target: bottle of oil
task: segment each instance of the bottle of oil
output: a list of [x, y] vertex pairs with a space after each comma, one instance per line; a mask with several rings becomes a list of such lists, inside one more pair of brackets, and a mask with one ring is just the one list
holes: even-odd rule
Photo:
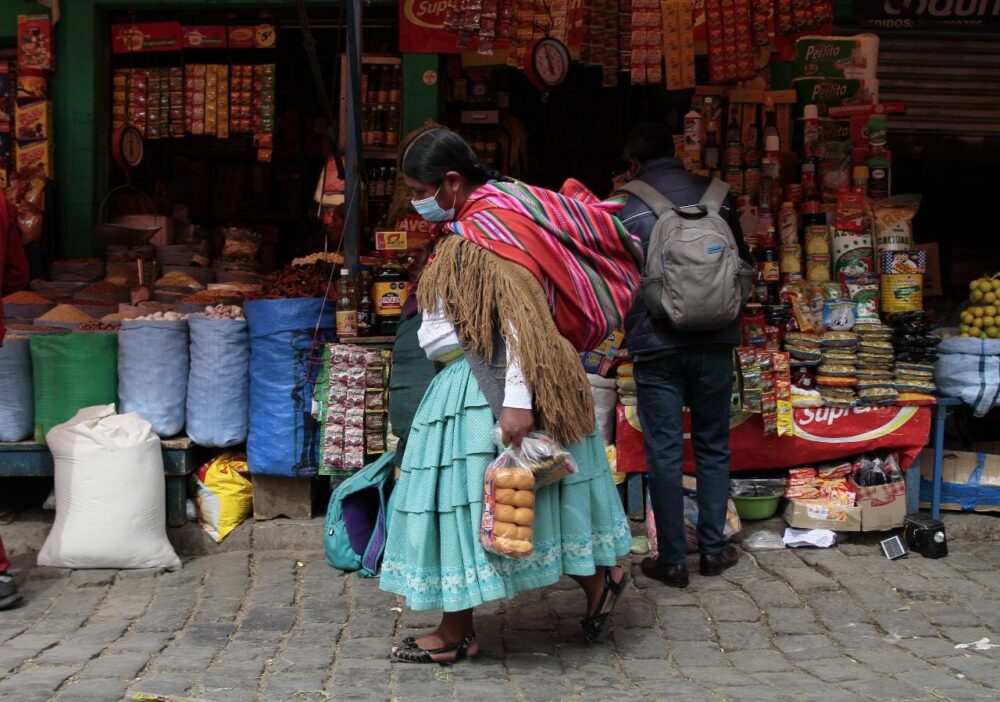
[[338, 338], [353, 337], [358, 335], [358, 313], [353, 280], [348, 269], [342, 269], [337, 284], [337, 291], [338, 297], [335, 310], [336, 320], [336, 331]]
[[374, 294], [375, 312], [380, 336], [391, 336], [395, 335], [408, 295], [409, 287], [404, 270], [396, 261], [390, 260], [381, 267], [374, 281]]
[[367, 336], [371, 335], [375, 332], [376, 326], [374, 303], [372, 296], [372, 280], [371, 275], [367, 270], [361, 272], [359, 282], [357, 316], [357, 328], [359, 336]]

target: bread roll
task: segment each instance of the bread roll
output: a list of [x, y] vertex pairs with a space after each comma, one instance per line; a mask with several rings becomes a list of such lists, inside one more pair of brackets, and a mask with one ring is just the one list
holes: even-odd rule
[[532, 489], [534, 486], [534, 477], [529, 470], [522, 468], [511, 468], [501, 468], [496, 471], [493, 477], [495, 484], [498, 489]]
[[516, 507], [533, 507], [535, 500], [535, 495], [533, 490], [518, 490], [514, 492], [510, 501], [505, 501], [505, 504], [510, 504]]
[[532, 526], [534, 518], [534, 513], [533, 509], [527, 508], [516, 508], [512, 521], [521, 526]]
[[533, 537], [533, 531], [532, 527], [524, 526], [516, 526], [516, 535], [510, 538], [516, 538], [517, 540], [528, 541], [532, 541]]
[[522, 528], [513, 523], [502, 521], [496, 521], [493, 528], [493, 532], [496, 537], [511, 538], [517, 538], [517, 532]]
[[496, 522], [515, 522], [516, 508], [512, 506], [498, 504], [496, 506], [494, 515]]
[[515, 557], [525, 557], [531, 554], [533, 547], [531, 542], [505, 538], [495, 538], [494, 545], [499, 552]]
[[517, 491], [512, 488], [502, 488], [495, 491], [495, 499], [496, 503], [517, 506], [513, 500]]

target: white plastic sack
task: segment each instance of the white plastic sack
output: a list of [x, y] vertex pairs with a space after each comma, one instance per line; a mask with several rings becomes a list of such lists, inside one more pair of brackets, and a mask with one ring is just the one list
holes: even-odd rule
[[941, 395], [959, 398], [973, 408], [976, 417], [985, 416], [991, 408], [1000, 404], [1000, 340], [953, 337], [942, 341], [938, 346], [939, 356], [935, 366], [935, 383]]
[[179, 567], [180, 562], [166, 537], [165, 488], [160, 440], [149, 423], [136, 414], [115, 415], [114, 404], [81, 409], [72, 419], [50, 430], [46, 438], [55, 462], [56, 519], [38, 558], [38, 565], [73, 568], [118, 568]]
[[592, 374], [587, 375], [589, 381], [593, 398], [597, 425], [603, 440], [605, 444], [613, 444], [615, 439], [616, 411], [616, 405], [618, 398], [617, 387], [615, 379]]

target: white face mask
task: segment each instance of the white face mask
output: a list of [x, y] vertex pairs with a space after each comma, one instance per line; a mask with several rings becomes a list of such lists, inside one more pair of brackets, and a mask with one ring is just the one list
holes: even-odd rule
[[[437, 223], [449, 221], [453, 220], [455, 216], [455, 209], [454, 202], [452, 207], [446, 210], [439, 205], [436, 199], [440, 191], [441, 185], [435, 193], [436, 194], [420, 200], [411, 200], [412, 205], [418, 214], [427, 221]], [[457, 192], [454, 199], [457, 200]]]

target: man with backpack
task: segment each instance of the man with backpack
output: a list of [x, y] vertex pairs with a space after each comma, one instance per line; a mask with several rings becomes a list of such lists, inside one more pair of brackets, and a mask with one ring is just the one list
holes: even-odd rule
[[734, 371], [733, 350], [740, 342], [739, 315], [752, 287], [752, 260], [724, 184], [689, 173], [673, 155], [673, 136], [665, 126], [649, 124], [636, 127], [624, 145], [632, 180], [622, 188], [629, 200], [619, 215], [627, 230], [641, 240], [647, 256], [641, 292], [626, 320], [627, 346], [633, 355], [639, 414], [645, 442], [650, 492], [657, 531], [659, 554], [641, 563], [643, 573], [672, 587], [688, 586], [682, 484], [683, 429], [682, 408], [689, 407], [691, 418], [691, 437], [697, 461], [698, 533], [701, 575], [716, 576], [736, 563], [739, 555], [724, 537], [729, 484], [729, 424]]

